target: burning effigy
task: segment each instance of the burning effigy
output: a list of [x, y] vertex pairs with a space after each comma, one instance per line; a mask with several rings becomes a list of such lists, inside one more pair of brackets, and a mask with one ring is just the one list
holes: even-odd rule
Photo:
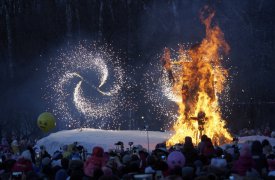
[[206, 134], [214, 143], [221, 144], [231, 141], [232, 137], [226, 127], [226, 122], [222, 119], [221, 108], [219, 104], [219, 95], [223, 92], [228, 76], [228, 72], [222, 65], [222, 55], [228, 53], [230, 48], [224, 38], [224, 35], [219, 26], [211, 24], [213, 18], [215, 13], [207, 8], [204, 8], [201, 14], [200, 18], [206, 29], [205, 38], [198, 44], [194, 45], [191, 47], [179, 46], [176, 58], [172, 58], [171, 50], [165, 47], [162, 59], [163, 71], [165, 72], [174, 95], [178, 106], [178, 117], [173, 127], [175, 132], [175, 134], [167, 141], [167, 145], [171, 146], [178, 143], [183, 143], [185, 136], [191, 136], [196, 144], [200, 139], [201, 135]]

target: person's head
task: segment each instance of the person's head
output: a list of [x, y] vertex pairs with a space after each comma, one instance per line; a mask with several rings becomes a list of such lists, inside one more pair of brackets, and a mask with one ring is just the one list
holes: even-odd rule
[[192, 138], [190, 136], [186, 136], [185, 139], [185, 144], [194, 144], [192, 142]]
[[101, 157], [103, 157], [104, 153], [104, 149], [103, 148], [99, 146], [95, 146], [92, 151], [92, 156]]
[[232, 141], [234, 143], [232, 144], [237, 144], [239, 140], [237, 137], [234, 137]]
[[61, 160], [61, 164], [62, 168], [67, 169], [69, 168], [69, 159], [65, 158], [62, 158]]
[[51, 164], [51, 159], [49, 157], [45, 157], [43, 158], [41, 164], [42, 162], [42, 166], [47, 166]]
[[249, 144], [245, 143], [246, 144], [243, 144], [240, 150], [240, 157], [247, 157], [251, 156], [251, 153]]
[[167, 161], [169, 168], [169, 169], [173, 169], [177, 166], [182, 167], [185, 165], [185, 157], [181, 152], [177, 151], [175, 151], [171, 152], [168, 156]]
[[192, 143], [192, 138], [188, 136], [185, 137], [185, 142], [183, 147], [184, 151], [187, 151], [194, 148], [193, 141]]
[[22, 152], [21, 157], [27, 160], [31, 161], [32, 160], [30, 151], [28, 150], [26, 150]]
[[257, 141], [253, 141], [251, 147], [251, 151], [253, 155], [256, 154], [262, 154], [263, 150], [262, 149], [262, 145], [260, 141], [256, 140]]
[[129, 163], [131, 160], [131, 155], [129, 154], [125, 154], [122, 159], [122, 163], [125, 165]]
[[262, 147], [264, 147], [270, 145], [270, 142], [266, 139], [265, 138], [262, 142]]
[[202, 142], [206, 141], [208, 137], [207, 138], [207, 134], [206, 136], [205, 134], [201, 136], [201, 140]]

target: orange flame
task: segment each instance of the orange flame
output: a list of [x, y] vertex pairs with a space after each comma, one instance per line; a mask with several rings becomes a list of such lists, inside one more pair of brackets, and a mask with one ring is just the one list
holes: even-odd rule
[[163, 60], [163, 66], [167, 73], [172, 85], [173, 94], [179, 99], [176, 101], [179, 107], [178, 111], [179, 115], [177, 121], [174, 125], [175, 134], [167, 141], [167, 145], [171, 146], [178, 143], [183, 143], [186, 136], [191, 136], [197, 144], [202, 134], [205, 134], [218, 144], [222, 144], [228, 142], [232, 139], [231, 135], [225, 127], [226, 123], [221, 119], [221, 112], [218, 100], [218, 95], [222, 93], [225, 84], [227, 80], [228, 74], [227, 70], [222, 67], [221, 62], [221, 52], [228, 53], [229, 49], [229, 46], [224, 39], [224, 34], [218, 26], [211, 26], [211, 22], [215, 12], [210, 12], [207, 18], [200, 17], [206, 28], [206, 36], [201, 43], [189, 49], [180, 46], [178, 53], [178, 58], [175, 60], [171, 59], [170, 50], [166, 48], [164, 51]]

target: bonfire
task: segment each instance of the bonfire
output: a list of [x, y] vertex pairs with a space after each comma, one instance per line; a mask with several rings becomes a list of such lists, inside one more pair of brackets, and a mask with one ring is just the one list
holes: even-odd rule
[[200, 18], [206, 29], [206, 35], [202, 42], [191, 47], [179, 46], [176, 58], [172, 58], [171, 49], [165, 48], [162, 60], [163, 64], [163, 68], [170, 82], [171, 88], [177, 100], [178, 107], [178, 117], [173, 127], [175, 132], [175, 134], [167, 141], [167, 145], [171, 146], [178, 143], [183, 143], [185, 136], [189, 136], [192, 137], [195, 143], [199, 143], [201, 135], [206, 134], [214, 143], [221, 144], [231, 141], [232, 137], [226, 127], [226, 123], [222, 118], [219, 102], [219, 95], [223, 92], [228, 76], [228, 72], [222, 65], [222, 56], [227, 54], [230, 48], [224, 38], [224, 34], [217, 25], [213, 26], [211, 23], [214, 16], [214, 12], [208, 9], [204, 9], [201, 14]]

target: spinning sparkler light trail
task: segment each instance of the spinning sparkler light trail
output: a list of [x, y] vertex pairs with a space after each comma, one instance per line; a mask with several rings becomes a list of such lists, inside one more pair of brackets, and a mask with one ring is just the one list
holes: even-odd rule
[[106, 47], [98, 47], [95, 45], [87, 46], [80, 44], [69, 51], [63, 51], [56, 61], [49, 66], [48, 71], [51, 75], [48, 81], [48, 88], [54, 90], [48, 92], [46, 96], [54, 105], [54, 113], [62, 119], [67, 127], [78, 127], [93, 126], [99, 128], [111, 128], [118, 123], [114, 120], [119, 117], [118, 109], [123, 105], [125, 108], [124, 98], [121, 91], [124, 84], [124, 72], [121, 67], [119, 60], [111, 49]]
[[174, 123], [177, 118], [177, 111], [176, 113], [177, 105], [171, 100], [174, 99], [174, 95], [172, 91], [170, 90], [171, 84], [168, 78], [167, 79], [167, 75], [162, 69], [161, 62], [159, 61], [160, 57], [156, 57], [154, 58], [153, 58], [150, 64], [146, 65], [145, 70], [146, 68], [143, 78], [142, 82], [144, 82], [144, 85], [142, 89], [145, 95], [146, 100], [145, 103], [148, 104], [150, 112], [155, 114], [155, 116], [156, 120], [161, 121], [164, 123], [163, 129], [161, 130], [166, 130], [170, 128]]

